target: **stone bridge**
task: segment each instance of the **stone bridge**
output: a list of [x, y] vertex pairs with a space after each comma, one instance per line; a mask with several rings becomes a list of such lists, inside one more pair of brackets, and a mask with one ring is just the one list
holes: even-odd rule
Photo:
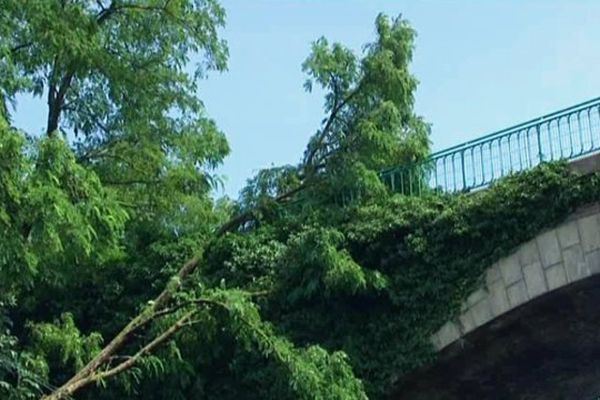
[[523, 244], [511, 255], [502, 259], [487, 269], [485, 280], [485, 286], [470, 295], [463, 307], [463, 311], [457, 320], [447, 322], [431, 339], [438, 350], [442, 350], [449, 345], [458, 341], [470, 332], [532, 300], [578, 281], [600, 273], [600, 204], [596, 204], [580, 210], [570, 216], [568, 220], [553, 229], [540, 233], [535, 239]]
[[600, 204], [593, 204], [577, 211], [556, 227], [542, 232], [532, 240], [519, 246], [513, 253], [490, 266], [485, 275], [484, 287], [472, 293], [464, 304], [460, 316], [446, 323], [431, 339], [438, 350], [438, 359], [435, 364], [408, 377], [391, 398], [397, 400], [484, 400], [489, 399], [572, 400], [595, 400], [600, 398]]
[[[512, 254], [489, 266], [485, 274], [483, 287], [471, 294], [464, 303], [460, 315], [443, 326], [430, 338], [438, 351], [438, 360], [434, 365], [416, 372], [407, 378], [391, 398], [401, 400], [529, 399], [533, 400], [588, 399], [600, 399], [600, 202], [579, 209], [559, 225], [540, 233], [532, 240], [519, 246]], [[584, 174], [600, 171], [600, 154], [594, 150], [594, 154], [572, 159], [570, 163], [573, 169]]]
[[[459, 316], [445, 324], [431, 339], [438, 352], [438, 360], [433, 367], [415, 373], [407, 378], [392, 398], [400, 400], [530, 399], [534, 400], [587, 399], [591, 400], [600, 398], [600, 202], [577, 210], [558, 226], [540, 233], [532, 240], [516, 248], [512, 254], [489, 266], [485, 275], [483, 287], [471, 294], [465, 302]], [[571, 162], [572, 169], [585, 174], [600, 170], [600, 154]]]

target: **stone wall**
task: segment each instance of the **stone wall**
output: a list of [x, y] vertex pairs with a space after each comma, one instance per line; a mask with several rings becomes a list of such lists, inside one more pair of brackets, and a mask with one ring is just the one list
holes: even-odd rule
[[475, 329], [539, 296], [593, 275], [600, 273], [600, 203], [578, 211], [557, 227], [539, 234], [536, 238], [518, 247], [514, 253], [502, 259], [488, 269], [486, 273], [484, 287], [471, 294], [463, 306], [461, 314], [457, 319], [448, 322], [431, 338], [435, 346], [440, 351]]

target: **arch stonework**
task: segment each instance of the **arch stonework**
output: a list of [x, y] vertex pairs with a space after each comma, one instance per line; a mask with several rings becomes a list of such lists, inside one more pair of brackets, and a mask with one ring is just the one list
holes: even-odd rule
[[600, 204], [595, 204], [578, 210], [557, 227], [544, 231], [532, 240], [519, 246], [513, 253], [489, 267], [486, 272], [484, 287], [471, 294], [463, 305], [460, 316], [446, 323], [431, 338], [435, 348], [439, 351], [456, 342], [469, 333], [520, 306], [538, 297], [570, 284], [600, 273]]

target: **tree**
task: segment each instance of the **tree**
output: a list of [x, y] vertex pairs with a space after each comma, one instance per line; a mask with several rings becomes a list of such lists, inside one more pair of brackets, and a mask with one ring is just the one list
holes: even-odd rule
[[313, 44], [312, 52], [302, 66], [309, 76], [305, 84], [306, 90], [311, 90], [314, 84], [319, 84], [325, 91], [325, 110], [328, 114], [323, 126], [310, 140], [303, 161], [303, 167], [310, 175], [326, 169], [332, 172], [336, 167], [340, 169], [357, 162], [364, 164], [366, 168], [376, 170], [393, 165], [421, 160], [429, 154], [428, 126], [413, 111], [414, 97], [417, 81], [408, 69], [412, 59], [414, 32], [405, 19], [397, 18], [391, 21], [386, 15], [378, 15], [376, 22], [377, 39], [365, 46], [366, 54], [361, 60], [348, 49], [337, 43], [330, 45], [325, 37], [318, 40]]
[[304, 86], [308, 92], [317, 84], [325, 91], [324, 110], [326, 114], [321, 127], [310, 139], [301, 162], [297, 165], [281, 167], [260, 171], [242, 192], [241, 204], [244, 212], [234, 222], [240, 226], [254, 218], [249, 210], [273, 200], [290, 200], [293, 196], [304, 208], [308, 204], [337, 205], [361, 194], [375, 196], [381, 195], [385, 190], [378, 176], [379, 172], [387, 167], [423, 161], [429, 153], [429, 125], [414, 112], [414, 93], [418, 82], [408, 69], [412, 59], [415, 33], [406, 20], [399, 17], [392, 19], [382, 14], [376, 18], [376, 39], [364, 46], [365, 52], [361, 57], [339, 43], [330, 44], [324, 36], [313, 43], [311, 53], [301, 67], [308, 76]]
[[[25, 3], [7, 0], [0, 3], [0, 91], [3, 171], [2, 206], [3, 218], [2, 244], [5, 256], [0, 266], [6, 293], [17, 295], [19, 307], [11, 313], [14, 320], [50, 320], [65, 311], [75, 312], [77, 320], [88, 333], [98, 328], [104, 335], [114, 333], [114, 325], [127, 318], [152, 291], [150, 287], [171, 273], [168, 268], [160, 272], [166, 262], [175, 262], [198, 251], [216, 220], [208, 193], [216, 182], [210, 172], [228, 152], [227, 142], [212, 120], [208, 119], [197, 96], [197, 80], [208, 71], [225, 69], [227, 47], [217, 36], [217, 29], [224, 24], [224, 11], [216, 1], [49, 1]], [[45, 97], [48, 107], [45, 136], [32, 137], [5, 126], [16, 93]], [[113, 295], [103, 307], [93, 307], [94, 299], [87, 299], [91, 287], [104, 299], [112, 292], [127, 293], [125, 300]], [[23, 324], [16, 329], [23, 335], [27, 329]]]
[[[29, 350], [49, 367], [48, 380], [63, 383], [46, 395], [48, 399], [64, 398], [90, 385], [129, 371], [123, 385], [130, 386], [131, 379], [137, 379], [135, 369], [165, 364], [152, 354], [192, 325], [210, 325], [216, 320], [240, 346], [268, 358], [278, 373], [280, 382], [293, 383], [286, 390], [301, 397], [319, 393], [326, 398], [361, 398], [365, 396], [341, 352], [329, 354], [317, 346], [297, 349], [260, 318], [251, 293], [233, 288], [206, 287], [196, 275], [201, 257], [192, 258], [177, 274], [167, 279], [180, 259], [201, 253], [224, 213], [216, 212], [208, 192], [216, 182], [210, 172], [229, 151], [224, 136], [206, 115], [196, 94], [196, 82], [208, 69], [224, 70], [227, 50], [216, 34], [224, 19], [223, 9], [213, 0], [84, 1], [54, 0], [26, 3], [4, 0], [0, 17], [0, 81], [2, 158], [2, 243], [7, 249], [0, 270], [19, 306], [9, 310], [19, 336], [27, 339]], [[49, 109], [44, 136], [38, 138], [8, 127], [15, 95], [21, 93], [45, 97]], [[117, 324], [141, 310], [119, 333]], [[101, 336], [115, 337], [100, 349]], [[190, 72], [190, 60], [198, 62]]]

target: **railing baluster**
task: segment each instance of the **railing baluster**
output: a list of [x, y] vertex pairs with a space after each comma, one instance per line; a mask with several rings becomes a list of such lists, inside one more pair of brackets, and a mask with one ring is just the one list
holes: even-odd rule
[[509, 133], [508, 136], [508, 159], [509, 169], [508, 171], [509, 173], [513, 171], [515, 167], [514, 166], [512, 162], [512, 137], [513, 137], [512, 133]]
[[435, 180], [435, 188], [437, 189], [439, 187], [438, 178], [437, 168], [438, 164], [437, 160], [438, 159], [434, 160], [434, 166], [435, 170], [434, 174]]
[[579, 133], [580, 145], [579, 155], [583, 154], [584, 150], [584, 145], [583, 134], [582, 129], [580, 116], [580, 112], [576, 112], [578, 128]]
[[541, 139], [540, 128], [540, 124], [539, 124], [535, 126], [536, 130], [536, 134], [538, 146], [538, 155], [539, 163], [542, 163], [543, 161], [543, 153]]
[[490, 182], [493, 182], [494, 180], [494, 155], [492, 152], [492, 141], [489, 141], [488, 144], [488, 148], [490, 155], [489, 165], [490, 167]]
[[451, 167], [452, 179], [453, 191], [457, 191], [456, 176], [455, 159], [456, 153], [453, 153], [451, 159]]
[[521, 143], [521, 131], [518, 131], [517, 134], [517, 149], [519, 157], [519, 170], [520, 172], [523, 168], [522, 156]]
[[465, 150], [461, 151], [461, 162], [462, 180], [462, 190], [464, 191], [466, 188], [466, 184], [465, 165], [464, 155], [464, 151]]
[[500, 176], [504, 176], [504, 164], [502, 148], [502, 138], [499, 138], [498, 143], [498, 152], [500, 163]]
[[589, 151], [593, 151], [595, 148], [593, 136], [592, 122], [591, 115], [591, 109], [588, 109], [587, 112], [588, 127], [589, 131], [590, 141], [590, 147]]
[[481, 174], [482, 172], [481, 179], [481, 184], [479, 185], [484, 185], [485, 183], [485, 171], [484, 162], [483, 149], [483, 145], [482, 143], [479, 147], [480, 158], [481, 166]]
[[528, 166], [530, 169], [533, 165], [532, 157], [531, 152], [530, 133], [529, 135], [530, 130], [528, 129], [525, 130], [526, 141], [527, 151]]
[[475, 186], [476, 186], [476, 179], [475, 160], [474, 151], [475, 147], [471, 147], [471, 157], [472, 177], [472, 186], [469, 186], [469, 190], [470, 189]]
[[446, 171], [446, 159], [445, 155], [443, 159], [442, 157], [442, 161], [444, 168], [444, 190], [448, 191], [448, 171]]
[[570, 148], [569, 157], [573, 157], [574, 153], [573, 137], [571, 125], [571, 115], [570, 113], [567, 117], [568, 134], [569, 138], [569, 142]]
[[551, 162], [554, 158], [554, 153], [552, 143], [552, 131], [551, 127], [552, 123], [552, 120], [549, 120], [547, 124], [548, 130], [547, 128], [548, 134], [548, 139], [550, 154], [550, 160]]
[[564, 156], [561, 131], [561, 126], [560, 122], [561, 118], [558, 118], [557, 123], [557, 132], [559, 143], [560, 154], [560, 158], [563, 158]]

